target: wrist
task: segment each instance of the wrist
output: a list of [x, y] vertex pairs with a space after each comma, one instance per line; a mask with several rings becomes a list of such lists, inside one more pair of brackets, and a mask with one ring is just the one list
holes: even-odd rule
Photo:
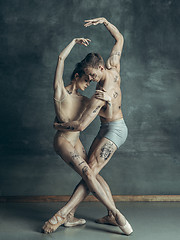
[[108, 99], [107, 104], [111, 106], [111, 98], [109, 98], [109, 101]]
[[104, 22], [103, 22], [106, 27], [109, 23], [106, 19], [105, 19], [104, 18]]

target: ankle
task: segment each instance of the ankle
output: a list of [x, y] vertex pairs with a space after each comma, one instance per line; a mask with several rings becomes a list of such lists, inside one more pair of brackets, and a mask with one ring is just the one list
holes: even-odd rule
[[108, 215], [109, 217], [113, 217], [113, 215], [111, 211], [109, 209], [108, 211]]
[[67, 216], [67, 214], [61, 210], [60, 210], [56, 213], [59, 215], [64, 218], [68, 217]]

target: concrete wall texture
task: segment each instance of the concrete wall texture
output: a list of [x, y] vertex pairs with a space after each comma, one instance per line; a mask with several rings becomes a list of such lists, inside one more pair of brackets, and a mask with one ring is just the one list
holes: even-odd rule
[[[89, 37], [92, 41], [89, 47], [75, 46], [66, 60], [64, 78], [66, 85], [70, 80], [70, 76], [75, 65], [79, 61], [89, 52], [99, 52], [106, 61], [114, 43], [113, 39], [103, 25], [86, 28], [82, 27], [84, 20], [104, 16], [117, 27], [123, 35], [125, 40], [121, 61], [122, 92], [123, 96], [122, 103], [123, 114], [129, 130], [128, 140], [115, 154], [111, 160], [101, 173], [111, 187], [113, 194], [180, 194], [180, 180], [179, 175], [180, 167], [179, 146], [180, 124], [179, 99], [180, 85], [179, 80], [180, 52], [179, 41], [180, 43], [179, 14], [180, 4], [178, 0], [116, 0], [112, 1], [104, 0], [26, 0], [0, 1], [0, 30], [1, 34], [0, 75], [1, 87], [0, 110], [0, 156], [1, 160], [0, 175], [0, 196], [17, 195], [69, 195], [80, 179], [78, 175], [64, 163], [62, 159], [55, 154], [52, 143], [55, 132], [52, 126], [54, 118], [53, 93], [52, 85], [58, 54], [74, 37]], [[98, 116], [85, 131], [81, 133], [81, 139], [87, 151], [98, 131], [100, 123]], [[82, 94], [89, 97], [93, 95], [95, 83]]]

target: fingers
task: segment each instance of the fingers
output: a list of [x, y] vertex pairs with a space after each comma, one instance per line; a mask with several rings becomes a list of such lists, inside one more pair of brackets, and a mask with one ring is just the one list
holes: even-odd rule
[[88, 46], [91, 41], [90, 39], [82, 38], [77, 38], [76, 41], [76, 43], [83, 44], [81, 45]]
[[105, 18], [96, 18], [94, 19], [87, 20], [83, 21], [85, 22], [84, 26], [87, 27], [91, 26], [92, 25], [96, 25], [100, 23], [103, 23], [103, 19]]

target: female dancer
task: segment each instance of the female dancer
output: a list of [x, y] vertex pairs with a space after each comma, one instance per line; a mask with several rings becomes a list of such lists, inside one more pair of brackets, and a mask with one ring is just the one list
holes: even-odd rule
[[[80, 89], [84, 91], [89, 85], [90, 83], [88, 76], [86, 76], [80, 63], [77, 64], [72, 74], [71, 78], [71, 82], [68, 86], [64, 86], [63, 78], [64, 62], [66, 58], [69, 54], [75, 44], [81, 44], [88, 47], [90, 40], [88, 39], [80, 38], [76, 38], [63, 50], [59, 56], [55, 75], [54, 84], [54, 102], [56, 115], [55, 122], [67, 122], [77, 120], [82, 114], [87, 107], [90, 100], [86, 97], [81, 95], [78, 91]], [[86, 184], [82, 179], [81, 184], [82, 191], [85, 191], [85, 196], [87, 195], [90, 189], [92, 189], [92, 192], [98, 192], [97, 188], [98, 188], [100, 184], [97, 180], [95, 181], [96, 185], [89, 180], [89, 167], [86, 162], [87, 158], [84, 148], [79, 138], [80, 131], [74, 132], [69, 129], [69, 131], [57, 131], [54, 140], [54, 147], [57, 154], [68, 164], [76, 171], [80, 174], [85, 181], [88, 181], [88, 188], [87, 188]], [[47, 222], [45, 224], [43, 227], [44, 233], [49, 233], [56, 230], [58, 226], [62, 225], [63, 223], [67, 226], [80, 225], [85, 223], [85, 219], [75, 219], [74, 214], [76, 207], [72, 211], [65, 211], [57, 214]], [[100, 99], [105, 102], [104, 103], [108, 102], [107, 106], [103, 109], [102, 109], [101, 113], [103, 116], [103, 111], [111, 117], [112, 111], [110, 105], [111, 98], [106, 93], [103, 89], [101, 90], [97, 90], [94, 97]]]

